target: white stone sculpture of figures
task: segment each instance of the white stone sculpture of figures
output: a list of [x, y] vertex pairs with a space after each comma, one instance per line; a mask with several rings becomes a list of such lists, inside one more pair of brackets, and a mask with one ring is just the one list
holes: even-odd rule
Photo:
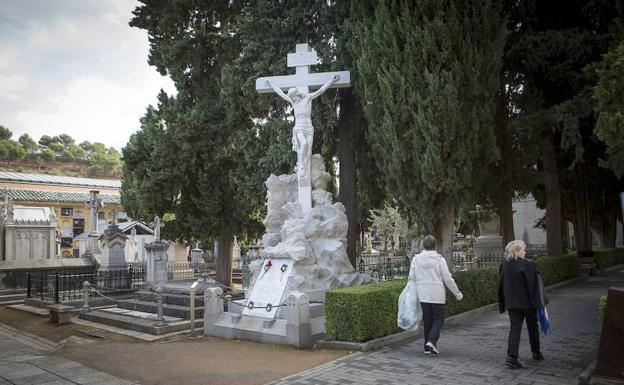
[[266, 80], [266, 84], [272, 88], [276, 94], [291, 104], [294, 111], [295, 121], [292, 138], [293, 150], [297, 152], [297, 170], [299, 179], [304, 179], [308, 178], [309, 167], [311, 155], [314, 132], [314, 128], [312, 124], [311, 115], [312, 100], [324, 93], [332, 84], [340, 79], [339, 75], [335, 74], [331, 79], [321, 86], [317, 91], [305, 94], [301, 93], [294, 87], [289, 89], [287, 94], [269, 80]]

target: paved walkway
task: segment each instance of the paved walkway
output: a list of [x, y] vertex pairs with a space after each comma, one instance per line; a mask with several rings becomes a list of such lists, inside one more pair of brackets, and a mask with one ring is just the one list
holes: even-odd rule
[[526, 368], [513, 370], [504, 367], [509, 326], [508, 316], [494, 311], [464, 319], [458, 324], [443, 329], [438, 345], [440, 356], [426, 356], [422, 354], [423, 339], [400, 342], [376, 351], [354, 354], [294, 375], [272, 383], [276, 385], [357, 384], [382, 384], [386, 385], [421, 384], [435, 385], [450, 384], [510, 384], [521, 385], [544, 384], [570, 384], [596, 357], [600, 333], [600, 322], [598, 314], [598, 299], [611, 286], [624, 284], [624, 268], [603, 274], [550, 292], [549, 314], [551, 319], [551, 333], [547, 336], [541, 336], [542, 350], [546, 360], [538, 363], [531, 360], [526, 325], [521, 340], [520, 359]]
[[[531, 361], [526, 329], [523, 330], [520, 355], [526, 367], [518, 370], [507, 369], [503, 363], [506, 352], [506, 343], [509, 324], [507, 316], [498, 314], [496, 310], [465, 318], [443, 330], [439, 345], [441, 355], [437, 357], [422, 355], [422, 339], [400, 342], [376, 351], [352, 354], [271, 383], [276, 385], [353, 384], [385, 384], [389, 385], [408, 384], [504, 384], [521, 385], [544, 384], [570, 384], [596, 357], [600, 327], [597, 304], [599, 296], [606, 293], [607, 287], [624, 284], [624, 268], [551, 291], [549, 310], [552, 323], [552, 333], [541, 337], [542, 349], [546, 359], [539, 363]], [[0, 324], [0, 384], [64, 385], [73, 384], [109, 385], [113, 384], [130, 385], [128, 381], [54, 354], [55, 343]], [[213, 374], [223, 379], [232, 368], [225, 365]], [[169, 369], [174, 373], [181, 368], [177, 362]], [[166, 360], [161, 363], [166, 366], [175, 362]], [[202, 383], [211, 383], [209, 375]]]
[[78, 384], [101, 385], [131, 385], [132, 383], [103, 372], [89, 368], [79, 363], [46, 353], [55, 348], [55, 344], [49, 341], [14, 329], [0, 323], [0, 385], [16, 384], [41, 385], [74, 385]]

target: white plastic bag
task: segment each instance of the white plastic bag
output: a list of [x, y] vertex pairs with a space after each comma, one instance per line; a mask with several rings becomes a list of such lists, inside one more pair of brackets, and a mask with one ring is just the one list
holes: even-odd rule
[[422, 308], [418, 299], [416, 283], [413, 279], [409, 279], [406, 286], [399, 297], [398, 306], [397, 325], [404, 330], [417, 330], [419, 323], [422, 319]]

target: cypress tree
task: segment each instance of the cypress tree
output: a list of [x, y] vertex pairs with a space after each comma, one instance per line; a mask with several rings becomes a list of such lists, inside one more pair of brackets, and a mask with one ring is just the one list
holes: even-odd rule
[[369, 128], [367, 134], [391, 194], [406, 213], [424, 229], [437, 237], [444, 257], [450, 258], [453, 226], [457, 207], [471, 195], [483, 167], [498, 156], [493, 135], [494, 99], [497, 91], [504, 39], [504, 25], [501, 19], [499, 6], [494, 1], [398, 1], [385, 0], [361, 5], [373, 9], [374, 18], [353, 23], [354, 35], [358, 37], [351, 47], [360, 76], [357, 86], [362, 97]]

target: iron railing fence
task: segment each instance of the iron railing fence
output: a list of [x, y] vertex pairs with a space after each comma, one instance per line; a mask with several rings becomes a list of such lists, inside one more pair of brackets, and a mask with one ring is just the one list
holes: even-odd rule
[[95, 271], [95, 269], [53, 270], [35, 270], [27, 273], [27, 297], [38, 299], [45, 302], [55, 302], [53, 303], [79, 301], [83, 300], [83, 283], [87, 281], [100, 293], [108, 296], [131, 293], [139, 289], [145, 284], [147, 269], [145, 263], [138, 263], [113, 266]]
[[167, 276], [170, 281], [191, 280], [198, 278], [214, 277], [216, 274], [216, 263], [208, 263], [201, 261], [197, 262], [189, 262], [167, 263]]
[[356, 266], [356, 270], [361, 273], [365, 273], [369, 274], [376, 280], [382, 281], [405, 278], [409, 275], [409, 270], [411, 262], [411, 258], [405, 256], [385, 255], [368, 255], [362, 254], [357, 259]]

